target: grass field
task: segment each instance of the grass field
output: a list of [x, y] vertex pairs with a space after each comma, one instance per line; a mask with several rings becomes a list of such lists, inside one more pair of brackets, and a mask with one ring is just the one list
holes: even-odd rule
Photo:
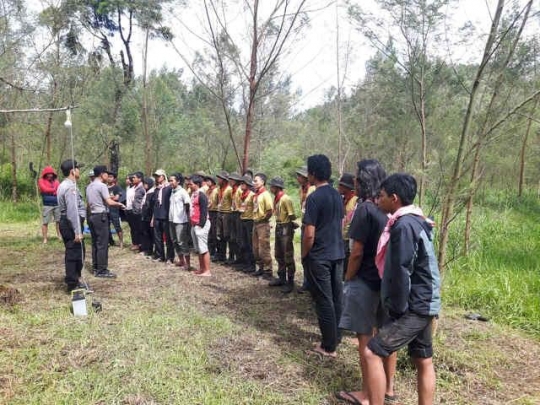
[[[0, 365], [0, 403], [19, 404], [339, 404], [332, 394], [337, 390], [358, 388], [360, 382], [355, 343], [348, 337], [340, 347], [338, 360], [322, 360], [306, 355], [305, 351], [318, 339], [318, 330], [310, 298], [296, 294], [286, 297], [257, 280], [221, 266], [213, 266], [214, 277], [201, 280], [176, 268], [152, 263], [126, 250], [111, 248], [111, 267], [120, 274], [116, 281], [99, 280], [85, 274], [95, 291], [93, 298], [102, 302], [103, 311], [83, 319], [75, 318], [69, 313], [70, 299], [63, 287], [63, 245], [55, 239], [44, 247], [39, 236], [39, 219], [31, 202], [21, 207], [0, 206], [0, 287]], [[536, 204], [528, 207], [487, 205], [475, 225], [478, 236], [473, 254], [468, 258], [455, 261], [444, 277], [444, 307], [436, 336], [437, 404], [540, 404], [540, 349], [538, 315], [538, 227], [535, 223]], [[399, 357], [396, 389], [403, 404], [416, 404], [414, 372], [404, 352]], [[492, 317], [493, 322], [482, 323], [465, 320], [462, 315], [474, 311]], [[6, 299], [5, 290], [14, 287], [18, 292]]]

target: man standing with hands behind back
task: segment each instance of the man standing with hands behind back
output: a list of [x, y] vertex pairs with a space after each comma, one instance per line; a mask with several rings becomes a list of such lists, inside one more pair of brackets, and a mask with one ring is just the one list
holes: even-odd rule
[[83, 231], [83, 225], [86, 214], [83, 200], [76, 183], [80, 176], [79, 168], [82, 166], [77, 161], [69, 159], [65, 161], [61, 164], [61, 170], [65, 178], [58, 188], [57, 196], [60, 213], [60, 219], [59, 228], [65, 247], [65, 280], [68, 291], [81, 287], [79, 280], [83, 266], [84, 256]]
[[111, 272], [108, 268], [108, 246], [109, 230], [108, 207], [117, 207], [121, 209], [125, 209], [124, 204], [113, 200], [110, 196], [108, 188], [106, 185], [108, 178], [108, 174], [106, 166], [95, 166], [94, 171], [95, 179], [89, 184], [86, 190], [87, 203], [89, 215], [89, 223], [93, 229], [92, 238], [92, 262], [95, 276], [102, 278], [116, 278], [116, 274]]

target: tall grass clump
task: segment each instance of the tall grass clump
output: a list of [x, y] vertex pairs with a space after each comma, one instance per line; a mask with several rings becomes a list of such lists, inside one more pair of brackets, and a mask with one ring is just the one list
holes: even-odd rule
[[[519, 199], [508, 195], [495, 194], [483, 196], [483, 205], [476, 210], [473, 228], [472, 250], [467, 257], [462, 257], [450, 264], [444, 276], [444, 299], [446, 303], [484, 314], [498, 322], [506, 324], [540, 337], [540, 257], [538, 253], [540, 246], [540, 225], [538, 221], [540, 210], [539, 200], [532, 195]], [[461, 238], [460, 226], [456, 226], [457, 232], [453, 237]]]
[[15, 203], [8, 200], [0, 200], [0, 223], [20, 223], [38, 220], [41, 216], [41, 206], [37, 203], [36, 199], [22, 198], [19, 202]]

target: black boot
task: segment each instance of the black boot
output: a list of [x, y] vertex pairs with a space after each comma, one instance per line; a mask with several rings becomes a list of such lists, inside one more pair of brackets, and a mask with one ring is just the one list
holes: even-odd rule
[[268, 285], [271, 287], [284, 286], [286, 283], [286, 275], [283, 273], [278, 273], [279, 278], [274, 278], [270, 281]]
[[288, 294], [294, 291], [294, 276], [289, 276], [287, 282], [281, 291], [284, 294]]

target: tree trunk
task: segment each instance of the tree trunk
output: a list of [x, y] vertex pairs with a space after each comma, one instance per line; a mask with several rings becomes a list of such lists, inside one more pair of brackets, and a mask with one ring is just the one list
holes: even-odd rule
[[14, 130], [8, 126], [10, 135], [10, 142], [11, 174], [12, 180], [11, 201], [15, 204], [18, 200], [18, 193], [17, 170], [17, 160], [15, 136]]
[[143, 104], [142, 109], [142, 117], [144, 134], [145, 142], [145, 170], [147, 175], [150, 175], [152, 173], [151, 150], [152, 144], [148, 129], [147, 106], [147, 56], [149, 35], [149, 31], [147, 28], [145, 39], [145, 44], [143, 52], [143, 91], [142, 100]]
[[[46, 160], [45, 164], [50, 165], [52, 161], [51, 150], [52, 139], [51, 130], [54, 111], [50, 111], [48, 114], [45, 134], [46, 144]], [[55, 78], [53, 78], [53, 82], [52, 97], [50, 108], [54, 109], [56, 106], [57, 92], [58, 84]]]
[[420, 178], [419, 193], [419, 206], [423, 206], [422, 205], [424, 201], [425, 191], [425, 181], [428, 162], [427, 161], [427, 130], [426, 126], [425, 105], [424, 83], [424, 79], [423, 74], [419, 82], [420, 90], [420, 115], [421, 137], [421, 147], [422, 151], [421, 162], [421, 166], [422, 170]]
[[536, 98], [528, 119], [527, 126], [522, 142], [520, 154], [520, 165], [518, 187], [518, 197], [522, 196], [524, 184], [525, 172], [526, 150], [532, 124], [532, 117], [534, 114], [538, 105], [539, 100], [540, 99]]
[[484, 75], [485, 68], [492, 56], [492, 49], [496, 39], [499, 25], [504, 7], [504, 0], [498, 0], [497, 9], [492, 22], [489, 36], [486, 42], [485, 48], [482, 60], [477, 71], [475, 79], [469, 97], [469, 101], [462, 128], [452, 175], [449, 182], [442, 210], [441, 225], [441, 229], [439, 239], [439, 245], [438, 260], [441, 272], [445, 270], [447, 255], [447, 250], [449, 234], [449, 227], [453, 218], [458, 191], [458, 186], [462, 176], [463, 157], [465, 152], [465, 147], [469, 134], [472, 117], [481, 81]]
[[244, 172], [246, 171], [249, 165], [249, 148], [251, 140], [255, 108], [255, 99], [257, 87], [257, 82], [256, 78], [258, 65], [257, 53], [259, 40], [258, 35], [258, 24], [257, 24], [259, 0], [255, 0], [253, 6], [253, 32], [250, 62], [249, 83], [249, 97], [246, 118], [246, 122], [243, 155], [241, 171]]

